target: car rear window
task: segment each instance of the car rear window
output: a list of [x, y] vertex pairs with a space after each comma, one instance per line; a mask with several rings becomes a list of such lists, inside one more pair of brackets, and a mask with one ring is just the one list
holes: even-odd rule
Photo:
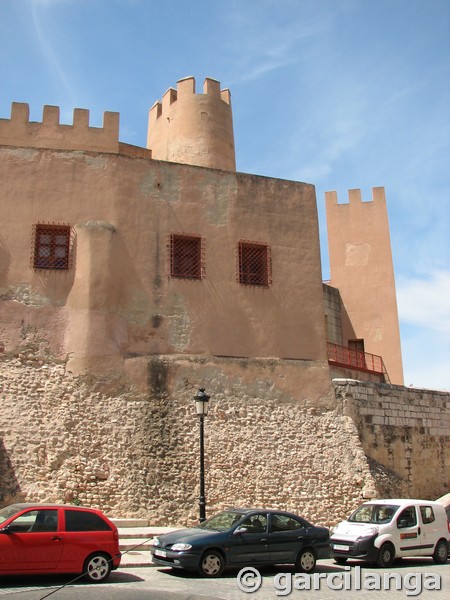
[[66, 522], [66, 531], [70, 532], [81, 531], [109, 531], [112, 529], [106, 521], [104, 521], [98, 514], [77, 510], [65, 510]]

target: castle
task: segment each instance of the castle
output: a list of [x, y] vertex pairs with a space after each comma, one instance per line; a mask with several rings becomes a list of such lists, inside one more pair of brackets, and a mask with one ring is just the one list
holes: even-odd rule
[[[196, 477], [196, 430], [190, 405], [197, 388], [206, 387], [212, 399], [206, 435], [209, 501], [211, 508], [240, 503], [288, 506], [321, 521], [337, 519], [365, 495], [374, 495], [385, 489], [438, 492], [449, 480], [449, 467], [444, 458], [448, 440], [439, 428], [445, 418], [445, 394], [432, 394], [403, 427], [426, 429], [411, 444], [409, 464], [392, 452], [393, 442], [376, 449], [376, 413], [361, 419], [359, 396], [393, 395], [409, 406], [417, 400], [404, 387], [395, 289], [384, 188], [374, 188], [371, 200], [363, 202], [359, 190], [349, 190], [349, 202], [339, 204], [335, 192], [326, 193], [331, 282], [322, 283], [316, 199], [314, 185], [236, 172], [231, 96], [216, 80], [206, 78], [202, 94], [196, 93], [193, 76], [181, 80], [150, 108], [147, 149], [119, 142], [119, 114], [105, 113], [102, 128], [89, 127], [89, 111], [75, 108], [72, 126], [59, 123], [59, 108], [45, 105], [41, 123], [29, 121], [28, 105], [13, 103], [10, 119], [0, 119], [0, 170], [2, 183], [0, 238], [0, 339], [5, 413], [13, 419], [0, 428], [0, 499], [20, 494], [31, 499], [82, 501], [122, 515], [150, 515], [154, 522], [187, 521], [195, 515]], [[443, 463], [434, 476], [410, 467], [427, 442]], [[430, 402], [436, 409], [432, 422], [424, 423]], [[330, 490], [329, 474], [339, 478]], [[277, 467], [268, 475], [267, 462]], [[381, 418], [390, 420], [389, 406]], [[373, 427], [365, 438], [361, 431]]]

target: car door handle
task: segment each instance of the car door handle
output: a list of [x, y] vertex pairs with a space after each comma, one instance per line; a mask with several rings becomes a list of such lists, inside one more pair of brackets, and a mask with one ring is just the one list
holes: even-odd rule
[[260, 540], [261, 542], [265, 542], [269, 540], [266, 538], [261, 538]]
[[421, 533], [421, 529], [422, 528], [418, 527], [418, 535], [422, 534]]
[[51, 539], [51, 541], [60, 541], [63, 539], [60, 537], [56, 536], [52, 536]]

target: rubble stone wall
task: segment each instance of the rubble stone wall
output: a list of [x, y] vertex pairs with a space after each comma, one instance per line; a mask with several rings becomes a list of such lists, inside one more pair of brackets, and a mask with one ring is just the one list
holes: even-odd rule
[[140, 389], [124, 379], [114, 382], [70, 374], [65, 363], [0, 355], [0, 390], [3, 418], [0, 425], [0, 505], [18, 498], [26, 500], [77, 503], [102, 508], [109, 516], [147, 518], [153, 525], [191, 525], [198, 519], [199, 475], [199, 425], [194, 409], [193, 395], [203, 384], [211, 396], [209, 413], [205, 421], [205, 444], [207, 515], [230, 506], [267, 506], [293, 510], [314, 522], [330, 526], [343, 518], [365, 498], [402, 495], [435, 498], [444, 493], [449, 480], [448, 418], [450, 395], [347, 380], [335, 384], [334, 394], [314, 401], [283, 387], [283, 373], [290, 369], [307, 370], [308, 366], [277, 361], [263, 361], [189, 356], [141, 357], [130, 360], [129, 370], [135, 375], [139, 368], [147, 373], [147, 386]]
[[29, 501], [61, 501], [99, 507], [112, 517], [146, 517], [155, 525], [190, 525], [198, 518], [199, 474], [199, 425], [194, 409], [193, 397], [201, 380], [211, 396], [209, 413], [205, 421], [205, 443], [207, 515], [230, 506], [269, 506], [294, 510], [316, 523], [332, 524], [344, 516], [367, 495], [375, 494], [375, 484], [351, 418], [339, 413], [331, 396], [315, 403], [294, 398], [275, 382], [282, 378], [277, 364], [258, 364], [251, 361], [194, 357], [170, 357], [146, 360], [150, 394], [125, 385], [106, 392], [105, 382], [71, 375], [64, 364], [27, 360], [23, 357], [7, 358], [3, 355], [0, 373], [3, 418], [0, 427], [0, 502], [4, 504], [12, 498], [21, 497]]
[[411, 388], [387, 384], [367, 383], [353, 380], [335, 379], [334, 383], [336, 400], [341, 404], [343, 413], [351, 418], [357, 428], [364, 451], [369, 459], [375, 461], [397, 475], [401, 479], [400, 492], [404, 497], [415, 497], [429, 499], [435, 499], [447, 493], [450, 488], [450, 396], [448, 392]]

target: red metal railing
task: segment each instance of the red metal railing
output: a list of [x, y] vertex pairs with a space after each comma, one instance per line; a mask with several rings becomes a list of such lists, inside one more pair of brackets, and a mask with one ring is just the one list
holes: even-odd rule
[[371, 372], [379, 373], [384, 375], [386, 372], [382, 357], [365, 352], [356, 351], [349, 348], [328, 342], [327, 345], [328, 361], [340, 366]]

